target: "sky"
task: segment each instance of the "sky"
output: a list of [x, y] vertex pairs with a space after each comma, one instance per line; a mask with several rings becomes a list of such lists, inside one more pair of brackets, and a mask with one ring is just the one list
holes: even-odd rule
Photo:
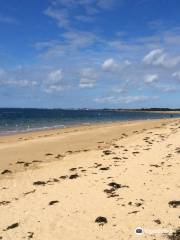
[[130, 108], [153, 107], [169, 107], [176, 108], [180, 106], [180, 0], [42, 0], [33, 0], [29, 1], [21, 0], [1, 0], [0, 15], [0, 107], [72, 108]]

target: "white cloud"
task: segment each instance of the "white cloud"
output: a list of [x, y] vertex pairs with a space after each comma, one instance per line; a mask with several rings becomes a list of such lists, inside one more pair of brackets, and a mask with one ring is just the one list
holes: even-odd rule
[[117, 72], [121, 70], [126, 67], [131, 65], [131, 62], [129, 60], [125, 60], [121, 62], [117, 62], [114, 58], [109, 58], [105, 60], [102, 65], [102, 69], [105, 71], [110, 72]]
[[150, 51], [143, 59], [143, 61], [145, 64], [157, 66], [162, 66], [166, 68], [170, 68], [174, 67], [180, 63], [180, 56], [174, 56], [172, 57], [165, 53], [164, 49], [157, 49]]
[[5, 70], [0, 68], [0, 81], [1, 79], [1, 78], [5, 76], [6, 72], [4, 71]]
[[18, 79], [20, 80], [10, 79], [3, 79], [5, 80], [0, 80], [0, 85], [12, 86], [19, 87], [35, 87], [37, 85], [37, 81], [24, 80]]
[[67, 89], [68, 88], [60, 85], [49, 85], [48, 87], [44, 88], [44, 92], [51, 93], [55, 92], [59, 92], [63, 91]]
[[125, 93], [126, 91], [126, 89], [122, 87], [123, 88], [115, 88], [111, 91], [118, 93]]
[[57, 69], [59, 70], [55, 70], [51, 72], [50, 71], [48, 78], [46, 82], [50, 84], [56, 84], [61, 82], [63, 76], [62, 73], [62, 69]]
[[147, 83], [152, 83], [158, 80], [159, 78], [157, 74], [149, 74], [144, 77], [144, 82]]
[[92, 78], [96, 78], [96, 74], [92, 68], [85, 68], [83, 69], [82, 69], [80, 74], [81, 74], [82, 77]]
[[43, 88], [43, 90], [48, 93], [56, 92], [60, 92], [68, 89], [71, 87], [68, 83], [64, 81], [63, 76], [62, 69], [57, 69], [52, 71], [48, 74], [48, 78], [44, 81]]
[[131, 63], [129, 60], [125, 60], [124, 63], [127, 67], [128, 66], [132, 64]]
[[79, 87], [82, 88], [92, 88], [96, 85], [96, 81], [93, 79], [83, 78], [80, 80]]
[[[48, 16], [57, 21], [59, 27], [67, 28], [71, 28], [73, 24], [72, 18], [75, 21], [90, 22], [94, 20], [94, 16], [102, 10], [107, 11], [112, 9], [118, 4], [123, 1], [117, 0], [55, 0], [51, 2], [51, 4], [44, 12], [45, 15]], [[77, 12], [79, 13], [79, 8], [83, 8], [83, 15], [77, 14]], [[74, 11], [77, 9], [78, 11]]]
[[103, 64], [102, 65], [102, 69], [105, 71], [113, 71], [117, 70], [118, 66], [118, 65], [114, 59], [112, 58], [108, 58], [110, 59], [105, 60]]
[[0, 23], [11, 24], [18, 24], [18, 21], [14, 18], [8, 16], [4, 16], [0, 14]]
[[178, 90], [177, 87], [173, 86], [163, 86], [162, 89], [162, 91], [168, 93], [172, 92], [176, 92]]
[[93, 69], [89, 68], [84, 68], [86, 69], [82, 69], [80, 74], [81, 76], [81, 77], [79, 85], [80, 88], [91, 88], [95, 87], [96, 84], [96, 80], [97, 76], [95, 72], [94, 73]]
[[58, 25], [61, 27], [68, 28], [70, 23], [69, 18], [69, 14], [67, 10], [65, 9], [60, 9], [52, 7], [48, 7], [44, 12], [44, 14], [48, 16], [57, 21]]
[[134, 103], [147, 101], [150, 100], [156, 100], [159, 98], [156, 96], [151, 97], [147, 96], [125, 96], [121, 97], [109, 96], [110, 97], [99, 98], [95, 98], [94, 101], [102, 104], [118, 104], [116, 103], [129, 104]]
[[172, 75], [172, 76], [177, 78], [180, 79], [180, 71], [176, 71], [178, 72], [174, 72]]
[[144, 57], [143, 62], [147, 64], [159, 65], [160, 64], [164, 61], [165, 57], [164, 50], [162, 49], [156, 49], [151, 51]]

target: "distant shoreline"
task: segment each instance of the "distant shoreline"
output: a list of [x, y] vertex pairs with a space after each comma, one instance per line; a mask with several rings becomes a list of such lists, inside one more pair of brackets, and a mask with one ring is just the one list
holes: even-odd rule
[[156, 113], [160, 113], [164, 114], [162, 113], [167, 114], [180, 114], [180, 110], [152, 110], [148, 109], [150, 110], [146, 109], [148, 110], [142, 110], [136, 109], [132, 110], [134, 109], [130, 110], [127, 110], [129, 109], [125, 110], [124, 109], [122, 110], [114, 110], [116, 111], [125, 112], [123, 111], [128, 112], [143, 112]]
[[6, 110], [4, 109], [11, 110], [46, 110], [50, 110], [48, 111], [55, 110], [72, 111], [120, 111], [125, 112], [123, 111], [130, 112], [158, 112], [163, 113], [163, 112], [167, 113], [171, 112], [176, 113], [180, 113], [180, 108], [136, 108], [132, 109], [120, 108], [36, 108], [32, 107], [27, 108], [19, 107], [0, 107], [0, 110]]

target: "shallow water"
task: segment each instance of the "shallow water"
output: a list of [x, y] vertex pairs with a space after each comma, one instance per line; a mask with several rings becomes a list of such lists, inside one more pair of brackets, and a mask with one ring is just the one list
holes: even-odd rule
[[100, 122], [109, 122], [118, 121], [133, 120], [154, 119], [174, 117], [180, 117], [180, 114], [176, 114], [147, 112], [122, 111], [104, 110], [72, 110], [50, 109], [26, 109], [10, 108], [6, 109], [0, 109], [0, 134], [9, 134], [19, 132], [41, 130], [45, 129], [58, 128], [62, 128], [68, 126], [79, 124], [88, 124]]

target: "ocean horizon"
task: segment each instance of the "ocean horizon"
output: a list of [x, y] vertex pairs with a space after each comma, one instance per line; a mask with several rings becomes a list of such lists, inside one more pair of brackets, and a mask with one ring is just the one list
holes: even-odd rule
[[97, 123], [101, 123], [121, 121], [142, 120], [155, 119], [159, 119], [173, 117], [180, 117], [180, 114], [176, 113], [156, 112], [141, 111], [127, 110], [120, 110], [112, 109], [114, 110], [106, 109], [57, 109], [23, 108], [0, 108], [0, 135], [11, 134], [21, 132], [35, 131], [58, 128], [64, 128], [70, 126], [79, 125], [83, 125]]

